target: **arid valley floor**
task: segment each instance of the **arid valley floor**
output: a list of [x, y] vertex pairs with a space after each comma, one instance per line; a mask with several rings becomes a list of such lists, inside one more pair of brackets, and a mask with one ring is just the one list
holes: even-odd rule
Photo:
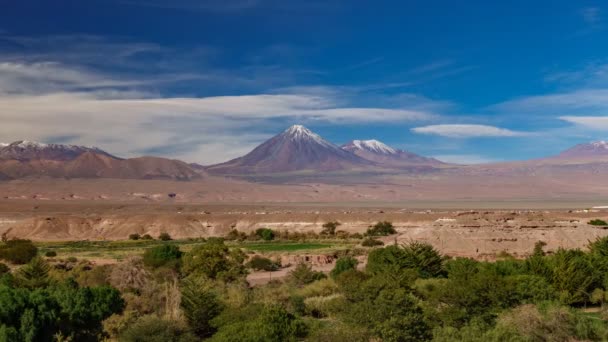
[[151, 203], [143, 201], [137, 202], [58, 200], [5, 200], [0, 201], [0, 234], [39, 241], [70, 241], [85, 240], [92, 241], [125, 240], [134, 233], [156, 236], [165, 231], [176, 239], [223, 236], [233, 229], [248, 233], [258, 228], [267, 227], [278, 231], [303, 232], [319, 232], [326, 221], [337, 221], [342, 224], [338, 229], [351, 233], [364, 233], [368, 227], [379, 221], [391, 221], [399, 234], [385, 238], [385, 243], [413, 241], [429, 242], [446, 255], [480, 258], [491, 258], [502, 252], [517, 256], [524, 256], [531, 251], [535, 242], [544, 241], [549, 251], [559, 248], [582, 248], [591, 240], [608, 234], [608, 230], [587, 224], [590, 219], [608, 219], [608, 211], [590, 208], [601, 202], [585, 201], [474, 201], [468, 202], [432, 201], [379, 203], [359, 202], [335, 202], [330, 204], [306, 202], [283, 204], [279, 203], [193, 204], [166, 201]]

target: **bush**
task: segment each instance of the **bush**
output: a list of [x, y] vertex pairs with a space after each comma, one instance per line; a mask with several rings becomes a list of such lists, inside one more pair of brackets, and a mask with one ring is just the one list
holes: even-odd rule
[[144, 252], [143, 259], [144, 264], [149, 267], [156, 268], [163, 266], [175, 267], [179, 261], [182, 255], [182, 253], [178, 247], [174, 245], [164, 244], [162, 245], [153, 247], [148, 249]]
[[260, 228], [255, 231], [255, 235], [260, 238], [266, 241], [269, 241], [274, 240], [275, 236], [275, 232], [272, 230], [268, 228]]
[[26, 264], [31, 260], [37, 255], [38, 251], [37, 247], [30, 240], [15, 239], [4, 242], [0, 246], [0, 258], [15, 264]]
[[272, 271], [276, 271], [280, 268], [280, 264], [276, 263], [269, 259], [261, 256], [256, 255], [247, 263], [247, 267], [248, 267], [255, 270]]
[[194, 333], [201, 338], [210, 337], [216, 330], [210, 322], [221, 313], [223, 308], [216, 294], [210, 288], [212, 284], [201, 278], [196, 280], [188, 279], [182, 284], [181, 293], [182, 295], [180, 304], [187, 322]]
[[154, 240], [154, 238], [149, 234], [145, 234], [140, 238], [143, 240]]
[[127, 342], [163, 342], [167, 341], [176, 342], [182, 342], [197, 341], [196, 337], [183, 329], [180, 328], [178, 323], [162, 319], [155, 316], [143, 316], [136, 323], [128, 327], [120, 336], [120, 341]]
[[132, 234], [130, 234], [128, 238], [130, 239], [128, 240], [139, 240], [141, 238], [140, 234], [136, 233]]
[[5, 274], [10, 272], [10, 268], [5, 264], [4, 263], [0, 263], [0, 276], [4, 275]]
[[169, 236], [171, 235], [165, 232], [163, 232], [159, 235], [158, 239], [162, 241], [168, 241], [172, 240], [171, 236]]
[[370, 247], [381, 246], [385, 244], [381, 241], [373, 238], [367, 238], [363, 240], [361, 244], [364, 247]]
[[294, 270], [290, 271], [288, 275], [290, 282], [297, 286], [301, 286], [312, 283], [314, 281], [326, 278], [326, 276], [324, 273], [312, 270], [312, 266], [308, 263], [300, 262]]
[[58, 256], [56, 255], [58, 254], [54, 251], [47, 251], [45, 254], [45, 256], [50, 258]]
[[608, 223], [606, 221], [599, 219], [593, 219], [588, 222], [589, 225], [600, 226], [608, 226]]
[[183, 258], [182, 271], [186, 274], [194, 274], [203, 275], [211, 279], [219, 279], [227, 281], [235, 280], [245, 276], [247, 272], [243, 264], [246, 255], [239, 249], [230, 250], [221, 239], [210, 239], [206, 242], [194, 247], [191, 251], [185, 254]]
[[39, 257], [35, 257], [27, 264], [20, 268], [17, 272], [17, 279], [19, 284], [23, 287], [30, 288], [30, 289], [46, 287], [50, 280], [48, 275], [50, 267], [43, 258]]
[[367, 230], [366, 235], [371, 236], [385, 236], [397, 233], [392, 223], [387, 221], [382, 221], [377, 223], [372, 227]]
[[346, 256], [338, 259], [334, 268], [331, 272], [330, 274], [332, 278], [335, 278], [342, 273], [349, 270], [356, 269], [356, 268], [358, 264], [358, 260], [350, 256]]
[[232, 229], [226, 236], [226, 240], [231, 241], [236, 241], [234, 240], [242, 241], [246, 239], [248, 235], [243, 232], [241, 232], [236, 229]]
[[333, 236], [337, 233], [336, 232], [337, 227], [341, 225], [341, 223], [337, 221], [331, 221], [324, 224], [323, 225], [323, 230], [321, 231], [321, 235], [326, 235]]

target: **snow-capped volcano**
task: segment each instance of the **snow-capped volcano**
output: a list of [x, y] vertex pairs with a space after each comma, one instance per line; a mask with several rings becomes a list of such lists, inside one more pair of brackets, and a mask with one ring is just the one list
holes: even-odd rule
[[372, 163], [336, 146], [305, 127], [300, 125], [293, 125], [281, 133], [268, 140], [246, 155], [227, 162], [209, 167], [207, 171], [228, 174], [259, 173], [270, 173], [309, 170], [323, 171], [359, 168], [372, 165]]
[[557, 157], [560, 158], [576, 159], [580, 158], [601, 157], [608, 157], [608, 142], [603, 140], [587, 143], [579, 144], [560, 153]]
[[352, 152], [356, 150], [362, 150], [371, 152], [376, 153], [388, 155], [393, 155], [398, 153], [396, 150], [381, 142], [377, 140], [374, 139], [370, 140], [354, 140], [347, 144], [342, 146], [341, 148]]
[[97, 148], [73, 145], [53, 144], [46, 144], [32, 141], [23, 140], [0, 146], [0, 159], [31, 160], [54, 160], [61, 161], [72, 160], [87, 152], [91, 152], [104, 155], [111, 156], [111, 155]]
[[342, 146], [341, 148], [369, 161], [388, 167], [396, 167], [418, 165], [438, 165], [443, 163], [433, 158], [425, 157], [403, 150], [393, 148], [377, 140], [373, 139], [371, 140], [354, 140]]

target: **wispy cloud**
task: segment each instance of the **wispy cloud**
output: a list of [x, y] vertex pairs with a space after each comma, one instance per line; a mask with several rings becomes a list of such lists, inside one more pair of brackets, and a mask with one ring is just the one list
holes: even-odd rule
[[558, 116], [564, 113], [568, 113], [580, 115], [598, 114], [598, 111], [604, 112], [608, 111], [608, 89], [600, 89], [580, 89], [568, 92], [555, 93], [551, 94], [524, 97], [500, 103], [491, 107], [491, 109], [513, 113], [540, 114]]
[[608, 116], [561, 116], [560, 119], [564, 121], [578, 125], [591, 130], [608, 130]]
[[586, 7], [582, 9], [581, 9], [580, 13], [582, 17], [585, 22], [591, 25], [595, 25], [601, 21], [601, 11], [599, 7]]
[[527, 132], [520, 132], [488, 125], [468, 124], [440, 124], [438, 125], [432, 125], [412, 128], [412, 131], [416, 133], [436, 135], [453, 138], [466, 138], [489, 137], [519, 137], [529, 135]]

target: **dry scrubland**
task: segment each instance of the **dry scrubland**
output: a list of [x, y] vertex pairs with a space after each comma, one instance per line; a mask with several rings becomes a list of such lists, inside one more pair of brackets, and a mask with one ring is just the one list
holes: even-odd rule
[[[589, 202], [529, 202], [522, 205], [553, 207], [572, 206], [580, 209], [502, 209], [464, 210], [444, 209], [450, 206], [450, 202], [436, 203], [434, 209], [411, 209], [415, 205], [423, 206], [427, 203], [410, 204], [410, 209], [398, 207], [399, 203], [393, 203], [391, 207], [378, 208], [359, 203], [355, 205], [335, 203], [331, 206], [310, 203], [283, 205], [273, 204], [261, 205], [217, 204], [197, 205], [173, 203], [112, 203], [96, 201], [78, 202], [31, 200], [0, 200], [0, 233], [8, 237], [26, 238], [36, 241], [76, 241], [80, 240], [99, 241], [125, 240], [132, 234], [157, 236], [164, 231], [176, 239], [224, 236], [233, 229], [248, 233], [256, 229], [265, 227], [280, 231], [305, 233], [321, 231], [324, 223], [335, 220], [342, 223], [339, 229], [351, 233], [363, 233], [371, 225], [380, 221], [391, 221], [396, 228], [398, 234], [385, 238], [385, 243], [417, 241], [430, 243], [442, 253], [453, 256], [464, 256], [478, 258], [489, 258], [504, 251], [516, 256], [522, 257], [529, 253], [537, 241], [546, 242], [548, 251], [560, 248], [581, 248], [595, 238], [608, 235], [608, 231], [596, 226], [589, 225], [588, 221], [595, 218], [608, 220], [608, 213], [600, 210], [582, 210]], [[506, 203], [497, 202], [493, 205], [516, 206], [518, 202]], [[485, 203], [486, 208], [493, 204]]]

